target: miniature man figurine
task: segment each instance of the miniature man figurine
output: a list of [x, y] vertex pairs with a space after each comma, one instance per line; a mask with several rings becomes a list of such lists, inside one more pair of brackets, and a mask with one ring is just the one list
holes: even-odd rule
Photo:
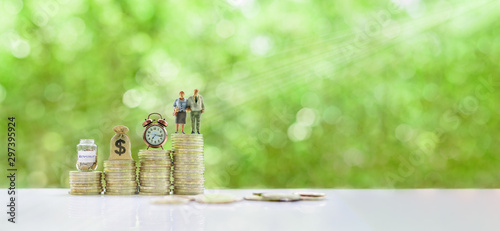
[[192, 130], [191, 134], [195, 134], [195, 120], [196, 122], [196, 126], [197, 134], [200, 134], [200, 125], [201, 113], [204, 113], [204, 109], [205, 109], [204, 105], [203, 98], [199, 93], [199, 89], [195, 89], [194, 91], [194, 95], [189, 97], [187, 101], [188, 113], [190, 110], [191, 122], [191, 126]]
[[180, 90], [179, 95], [180, 97], [174, 101], [173, 108], [174, 111], [173, 114], [176, 118], [175, 122], [176, 124], [176, 133], [174, 134], [178, 134], [179, 126], [180, 123], [181, 127], [182, 134], [186, 134], [184, 132], [184, 125], [185, 127], [187, 112], [186, 114], [187, 104], [187, 100], [184, 96], [184, 92]]

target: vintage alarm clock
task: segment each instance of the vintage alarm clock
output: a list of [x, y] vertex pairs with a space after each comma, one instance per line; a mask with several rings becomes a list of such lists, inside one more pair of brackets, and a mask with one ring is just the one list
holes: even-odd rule
[[[146, 128], [145, 129], [143, 135], [143, 139], [144, 141], [148, 146], [147, 150], [149, 147], [156, 148], [163, 148], [162, 146], [165, 144], [168, 138], [167, 130], [165, 129], [168, 125], [168, 123], [162, 118], [161, 114], [157, 113], [151, 113], [152, 114], [149, 114], [147, 120], [146, 118], [142, 125]], [[157, 120], [156, 124], [154, 120], [149, 117], [154, 114], [160, 115], [160, 119]]]

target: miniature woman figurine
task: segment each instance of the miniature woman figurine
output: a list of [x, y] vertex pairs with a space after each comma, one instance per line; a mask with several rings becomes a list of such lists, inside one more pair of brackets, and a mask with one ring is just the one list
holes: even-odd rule
[[179, 94], [180, 98], [176, 99], [173, 105], [173, 111], [174, 109], [173, 115], [177, 117], [175, 121], [176, 125], [176, 130], [175, 134], [178, 134], [179, 128], [180, 123], [181, 127], [182, 134], [186, 134], [184, 132], [184, 125], [185, 127], [187, 113], [186, 112], [187, 104], [187, 100], [184, 96], [184, 92], [180, 90]]

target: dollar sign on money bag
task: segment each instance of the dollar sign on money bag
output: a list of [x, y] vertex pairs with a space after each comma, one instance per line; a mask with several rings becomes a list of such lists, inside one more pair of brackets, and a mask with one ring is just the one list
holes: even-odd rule
[[123, 141], [125, 140], [119, 139], [115, 142], [115, 145], [118, 149], [119, 147], [119, 150], [115, 150], [115, 154], [116, 153], [121, 156], [126, 151], [125, 147], [122, 146], [122, 142], [124, 144], [127, 142]]
[[131, 155], [131, 143], [129, 138], [126, 133], [130, 130], [125, 126], [121, 125], [120, 125], [113, 127], [113, 130], [116, 134], [111, 138], [110, 142], [110, 146], [109, 159], [107, 160], [133, 160], [132, 156]]

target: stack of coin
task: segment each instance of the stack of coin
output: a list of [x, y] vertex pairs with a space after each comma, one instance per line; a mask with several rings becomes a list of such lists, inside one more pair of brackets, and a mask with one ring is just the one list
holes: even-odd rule
[[172, 136], [173, 162], [173, 194], [187, 195], [204, 194], [204, 143], [202, 135], [186, 134], [177, 134]]
[[171, 164], [170, 150], [140, 150], [138, 155], [139, 157], [140, 168], [139, 171], [139, 183], [140, 185], [139, 194], [146, 195], [165, 195], [170, 194], [170, 190]]
[[103, 191], [101, 179], [102, 175], [102, 172], [98, 171], [85, 172], [75, 171], [70, 171], [69, 178], [70, 190], [69, 194], [76, 195], [98, 195]]
[[104, 177], [106, 185], [105, 188], [106, 189], [105, 194], [114, 195], [129, 195], [136, 194], [137, 192], [136, 167], [136, 162], [133, 160], [104, 160]]

